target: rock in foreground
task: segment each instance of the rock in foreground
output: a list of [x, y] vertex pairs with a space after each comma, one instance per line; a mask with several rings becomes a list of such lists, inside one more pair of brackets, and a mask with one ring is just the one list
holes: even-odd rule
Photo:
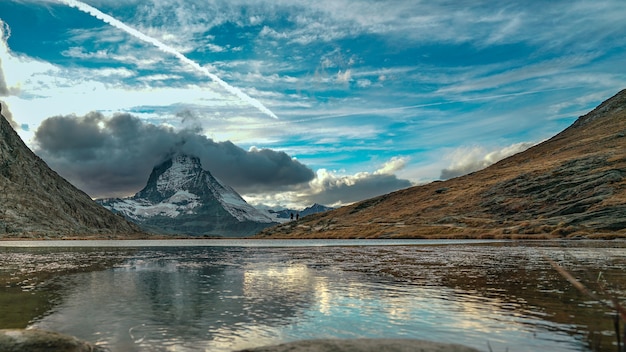
[[356, 339], [342, 340], [326, 339], [324, 340], [310, 340], [300, 341], [271, 346], [262, 347], [243, 350], [239, 352], [477, 352], [478, 350], [463, 345], [440, 343], [422, 340], [406, 339]]
[[0, 351], [7, 352], [21, 352], [25, 351], [32, 352], [48, 352], [52, 351], [59, 352], [106, 352], [106, 349], [78, 339], [74, 337], [54, 332], [42, 330], [17, 330], [0, 330]]

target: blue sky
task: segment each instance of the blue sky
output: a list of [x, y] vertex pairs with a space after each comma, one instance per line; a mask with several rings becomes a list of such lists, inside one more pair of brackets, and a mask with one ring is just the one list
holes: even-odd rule
[[205, 168], [232, 186], [254, 205], [302, 207], [318, 202], [329, 205], [341, 205], [413, 185], [472, 172], [552, 136], [626, 86], [626, 2], [620, 1], [341, 1], [261, 1], [85, 0], [86, 7], [73, 0], [4, 0], [0, 2], [1, 37], [0, 48], [0, 95], [4, 115], [12, 118], [19, 134], [51, 167], [93, 197], [125, 196], [142, 189], [153, 166], [174, 150], [198, 154]]

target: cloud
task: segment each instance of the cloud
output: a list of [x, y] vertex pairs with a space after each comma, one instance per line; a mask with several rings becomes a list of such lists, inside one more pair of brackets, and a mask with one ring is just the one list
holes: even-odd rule
[[246, 200], [252, 204], [266, 208], [278, 208], [282, 207], [293, 208], [302, 208], [317, 203], [337, 207], [385, 194], [401, 189], [413, 186], [412, 182], [397, 177], [392, 173], [404, 168], [407, 158], [394, 157], [384, 164], [377, 170], [373, 172], [360, 172], [350, 175], [345, 175], [338, 171], [323, 169], [317, 170], [315, 179], [311, 180], [307, 185], [300, 185], [288, 191], [271, 194], [265, 193], [249, 194], [245, 196]]
[[[14, 129], [19, 125], [13, 120], [12, 115], [7, 106], [5, 102], [0, 101], [0, 108], [2, 116], [4, 116]], [[6, 83], [2, 66], [2, 61], [0, 58], [0, 97], [4, 96], [8, 96], [10, 93], [9, 89]]]
[[[8, 53], [8, 47], [6, 42], [10, 36], [10, 29], [7, 24], [0, 19], [0, 55], [4, 56], [4, 55]], [[6, 81], [2, 62], [2, 58], [0, 56], [0, 97], [8, 96], [12, 94], [13, 89], [10, 89]], [[19, 126], [14, 120], [12, 115], [5, 101], [0, 101], [0, 108], [2, 116], [4, 116], [13, 128], [15, 129]]]
[[240, 89], [229, 84], [216, 75], [207, 67], [203, 66], [187, 57], [175, 48], [166, 44], [161, 41], [146, 34], [105, 13], [89, 5], [77, 0], [58, 0], [71, 7], [74, 7], [123, 31], [140, 40], [153, 45], [165, 53], [173, 55], [183, 63], [200, 73], [204, 74], [221, 87], [233, 95], [238, 97], [241, 101], [253, 106], [270, 117], [277, 118], [277, 116], [259, 101], [247, 95]]
[[44, 120], [35, 133], [36, 153], [63, 176], [93, 197], [125, 196], [136, 192], [144, 186], [153, 167], [175, 152], [181, 152], [199, 156], [204, 168], [242, 193], [250, 191], [274, 191], [309, 181], [314, 177], [313, 171], [285, 153], [267, 149], [252, 148], [248, 152], [230, 142], [216, 142], [202, 135], [200, 128], [191, 128], [178, 131], [169, 126], [159, 126], [143, 122], [138, 118], [126, 113], [116, 114], [109, 118], [96, 111], [82, 116], [56, 116]]
[[0, 100], [1, 113], [6, 119], [9, 123], [14, 129], [17, 129], [19, 125], [14, 121], [12, 114], [8, 108], [7, 104], [4, 102]]
[[9, 89], [6, 82], [3, 69], [2, 66], [2, 60], [0, 57], [0, 96], [5, 96], [9, 95]]
[[451, 161], [450, 166], [442, 170], [440, 178], [444, 180], [464, 175], [476, 171], [480, 170], [497, 162], [498, 161], [523, 151], [535, 145], [537, 143], [524, 142], [514, 144], [498, 150], [488, 152], [482, 147], [462, 147], [457, 149], [448, 156]]
[[381, 175], [392, 174], [397, 171], [402, 170], [406, 165], [409, 159], [408, 157], [393, 157], [385, 163], [384, 163], [382, 167], [374, 172], [375, 175]]
[[375, 173], [362, 172], [352, 175], [339, 175], [335, 172], [324, 169], [317, 170], [316, 178], [310, 182], [311, 190], [311, 194], [301, 197], [303, 201], [307, 199], [310, 204], [317, 203], [335, 206], [343, 205], [370, 198], [412, 186], [410, 181], [396, 178], [395, 174], [374, 172]]
[[2, 56], [7, 56], [9, 52], [7, 41], [10, 36], [10, 29], [8, 25], [0, 19], [0, 96], [8, 96], [10, 93], [10, 91], [5, 78], [4, 71], [2, 63]]

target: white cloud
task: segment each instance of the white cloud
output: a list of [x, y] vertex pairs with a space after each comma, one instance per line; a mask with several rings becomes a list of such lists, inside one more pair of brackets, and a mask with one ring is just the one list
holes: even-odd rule
[[359, 172], [352, 174], [347, 174], [340, 170], [330, 170], [323, 168], [317, 170], [315, 178], [309, 182], [307, 186], [298, 186], [298, 188], [272, 194], [247, 194], [243, 197], [252, 204], [273, 207], [303, 208], [317, 203], [335, 207], [346, 205], [354, 202], [384, 194], [400, 189], [412, 186], [411, 182], [396, 177], [393, 173], [405, 167], [407, 159], [402, 157], [394, 157], [382, 165], [380, 169], [373, 172]]
[[349, 69], [346, 70], [342, 72], [340, 69], [337, 74], [337, 82], [342, 83], [346, 83], [350, 81], [351, 79], [351, 70]]
[[362, 88], [366, 88], [372, 85], [372, 81], [371, 81], [368, 79], [360, 79], [358, 80], [357, 81], [357, 85]]
[[147, 82], [159, 81], [174, 80], [181, 80], [184, 78], [183, 77], [179, 75], [169, 74], [156, 74], [152, 75], [149, 75], [138, 77], [137, 80]]
[[403, 169], [409, 161], [409, 157], [392, 157], [389, 161], [385, 162], [382, 167], [374, 172], [375, 175], [382, 174], [392, 174]]
[[67, 57], [85, 59], [110, 59], [110, 53], [106, 50], [98, 50], [94, 52], [85, 52], [82, 47], [70, 47], [70, 48], [61, 52], [62, 55]]
[[497, 162], [498, 161], [523, 151], [535, 145], [537, 143], [523, 142], [518, 143], [496, 150], [488, 151], [483, 147], [479, 146], [469, 147], [462, 147], [458, 148], [449, 154], [446, 159], [450, 160], [449, 166], [441, 171], [441, 179], [448, 179], [464, 175], [476, 171], [480, 170]]
[[208, 45], [207, 43], [207, 47], [211, 52], [220, 53], [218, 52], [223, 52], [227, 51], [227, 48], [214, 44], [209, 43]]

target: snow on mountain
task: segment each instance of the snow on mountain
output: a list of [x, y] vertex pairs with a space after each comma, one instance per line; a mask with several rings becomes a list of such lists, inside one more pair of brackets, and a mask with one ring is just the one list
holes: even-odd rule
[[139, 220], [159, 215], [173, 218], [183, 214], [193, 214], [193, 209], [200, 205], [200, 198], [196, 195], [187, 191], [180, 190], [170, 197], [165, 199], [161, 202], [154, 204], [145, 199], [132, 199], [134, 198], [120, 199], [104, 206], [110, 209], [117, 211], [134, 220]]
[[182, 154], [178, 154], [154, 168], [145, 187], [132, 197], [121, 199], [106, 199], [99, 202], [108, 208], [124, 215], [128, 218], [146, 226], [151, 230], [159, 232], [193, 234], [227, 235], [231, 237], [238, 235], [248, 235], [261, 228], [266, 227], [276, 222], [270, 215], [255, 208], [246, 202], [234, 189], [212, 176], [210, 172], [203, 169], [198, 158]]

